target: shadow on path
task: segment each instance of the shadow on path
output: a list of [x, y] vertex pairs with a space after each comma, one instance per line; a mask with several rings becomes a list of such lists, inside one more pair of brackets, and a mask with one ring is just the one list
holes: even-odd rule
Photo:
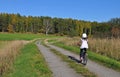
[[69, 56], [67, 57], [74, 61], [78, 63], [81, 63], [80, 60], [79, 60], [76, 58], [72, 56]]

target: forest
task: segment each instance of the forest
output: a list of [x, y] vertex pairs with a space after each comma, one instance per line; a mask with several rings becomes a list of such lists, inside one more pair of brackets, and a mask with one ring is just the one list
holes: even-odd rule
[[70, 18], [55, 18], [57, 17], [53, 18], [48, 16], [22, 16], [18, 13], [16, 14], [0, 13], [0, 32], [18, 33], [43, 33], [47, 35], [48, 34], [54, 34], [64, 36], [62, 35], [75, 36], [82, 36], [80, 35], [84, 32], [87, 33], [90, 37], [109, 38], [119, 38], [120, 36], [120, 18], [113, 18], [108, 21], [104, 22], [98, 22], [96, 21], [92, 22], [83, 20], [79, 20]]

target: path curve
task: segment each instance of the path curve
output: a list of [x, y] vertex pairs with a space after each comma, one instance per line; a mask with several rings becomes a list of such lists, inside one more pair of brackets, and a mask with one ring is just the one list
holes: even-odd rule
[[43, 55], [45, 59], [48, 64], [48, 65], [53, 73], [53, 77], [84, 77], [82, 76], [81, 75], [76, 73], [73, 69], [68, 67], [68, 65], [64, 62], [57, 56], [52, 52], [51, 53], [50, 49], [42, 45], [38, 42], [35, 44], [39, 47], [38, 48]]
[[[120, 72], [118, 72], [116, 71], [101, 65], [90, 60], [88, 60], [86, 67], [87, 68], [92, 72], [94, 73], [99, 77], [120, 77]], [[53, 45], [47, 44], [47, 45], [56, 50], [62, 53], [63, 54], [69, 56], [67, 55], [72, 56], [73, 56], [78, 59], [79, 59], [79, 56], [73, 53], [71, 53], [71, 52], [61, 48]]]

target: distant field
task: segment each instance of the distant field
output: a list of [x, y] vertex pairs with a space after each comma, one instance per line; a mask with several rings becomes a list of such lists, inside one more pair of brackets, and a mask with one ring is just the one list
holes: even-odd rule
[[30, 34], [26, 34], [22, 33], [24, 34], [20, 33], [0, 33], [0, 40], [32, 40], [38, 38], [47, 38], [56, 37], [58, 36], [47, 35], [47, 36], [43, 34], [34, 34], [28, 33]]

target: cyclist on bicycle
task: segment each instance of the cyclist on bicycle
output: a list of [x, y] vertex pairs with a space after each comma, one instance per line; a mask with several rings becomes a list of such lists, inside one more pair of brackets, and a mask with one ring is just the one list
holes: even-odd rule
[[82, 62], [83, 58], [87, 51], [88, 47], [88, 42], [87, 35], [88, 34], [84, 33], [83, 32], [81, 40], [80, 53], [80, 62]]

